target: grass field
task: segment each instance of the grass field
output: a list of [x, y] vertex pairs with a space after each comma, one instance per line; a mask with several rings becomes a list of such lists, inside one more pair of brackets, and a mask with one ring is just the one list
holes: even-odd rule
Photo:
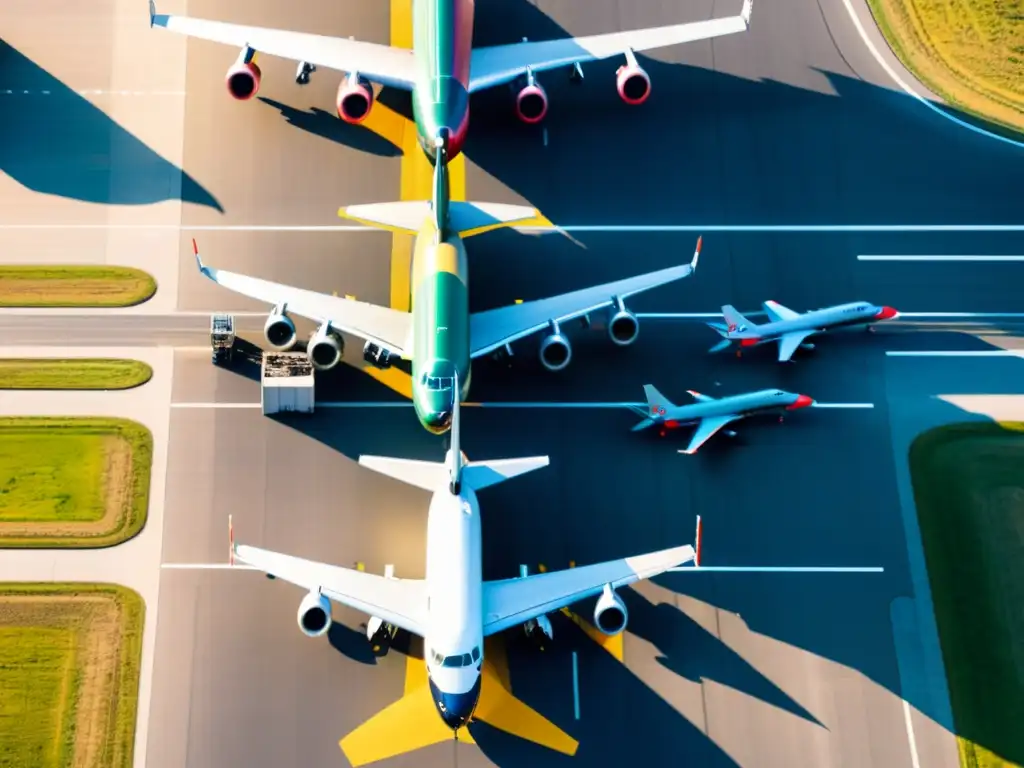
[[137, 305], [151, 298], [156, 290], [156, 282], [150, 275], [138, 269], [123, 267], [101, 266], [1, 266], [0, 271], [0, 307], [123, 307]]
[[123, 542], [140, 532], [146, 519], [152, 459], [152, 436], [148, 429], [133, 421], [115, 418], [90, 418], [0, 417], [0, 547], [104, 547]]
[[97, 389], [116, 390], [132, 388], [146, 383], [152, 376], [153, 371], [149, 365], [140, 361], [121, 359], [98, 359], [0, 358], [0, 389], [13, 389], [78, 390]]
[[133, 757], [145, 603], [135, 592], [119, 586], [94, 584], [0, 584], [0, 713], [0, 768], [131, 768]]
[[1024, 764], [1024, 424], [971, 423], [943, 426], [920, 435], [910, 449], [910, 463], [916, 502], [961, 755], [961, 763], [972, 768], [995, 768]]
[[1024, 4], [1019, 0], [868, 0], [877, 23], [895, 54], [907, 68], [931, 90], [956, 107], [1003, 127], [1002, 133], [1024, 130]]

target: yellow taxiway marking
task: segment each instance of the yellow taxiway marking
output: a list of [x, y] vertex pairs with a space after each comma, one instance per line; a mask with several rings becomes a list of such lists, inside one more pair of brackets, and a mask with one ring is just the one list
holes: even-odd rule
[[[568, 608], [562, 608], [561, 612], [575, 623], [596, 643], [621, 663], [624, 663], [624, 645], [623, 634], [609, 636], [603, 633], [590, 623]], [[545, 573], [547, 570], [545, 565], [542, 563], [537, 566], [540, 573]], [[574, 560], [569, 560], [569, 567], [573, 569], [576, 565]]]

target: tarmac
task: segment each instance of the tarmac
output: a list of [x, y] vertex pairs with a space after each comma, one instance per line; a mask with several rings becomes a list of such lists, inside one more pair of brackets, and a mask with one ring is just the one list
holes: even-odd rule
[[[783, 424], [754, 423], [686, 458], [674, 439], [628, 433], [636, 417], [621, 409], [468, 408], [463, 445], [472, 458], [549, 454], [552, 467], [485, 492], [485, 577], [507, 578], [523, 563], [558, 568], [688, 543], [702, 514], [705, 565], [881, 566], [883, 574], [677, 574], [623, 592], [631, 614], [620, 662], [563, 617], [554, 617], [556, 644], [540, 655], [511, 633], [506, 641], [515, 695], [580, 741], [576, 763], [601, 766], [643, 759], [708, 766], [957, 766], [957, 758], [904, 457], [914, 435], [939, 422], [1020, 414], [1018, 357], [924, 357], [907, 353], [1016, 349], [1024, 311], [1014, 264], [863, 262], [859, 254], [1021, 254], [1018, 212], [1023, 152], [965, 130], [904, 95], [866, 47], [843, 0], [756, 3], [749, 33], [662, 51], [642, 60], [655, 90], [640, 109], [621, 105], [612, 86], [616, 61], [587, 66], [582, 87], [553, 72], [541, 78], [552, 104], [543, 129], [518, 124], [504, 89], [475, 97], [464, 171], [470, 200], [530, 203], [558, 225], [677, 226], [686, 232], [570, 232], [571, 238], [497, 233], [470, 240], [473, 310], [553, 294], [688, 260], [700, 232], [705, 246], [696, 276], [631, 303], [640, 312], [709, 313], [730, 302], [746, 312], [771, 298], [799, 311], [860, 298], [942, 318], [906, 318], [875, 334], [831, 336], [790, 366], [775, 364], [771, 347], [737, 358], [704, 354], [719, 339], [696, 318], [644, 319], [637, 344], [617, 350], [598, 331], [574, 334], [574, 363], [557, 376], [540, 368], [533, 339], [518, 346], [511, 367], [483, 360], [474, 369], [473, 401], [559, 403], [640, 401], [644, 382], [683, 403], [690, 388], [716, 395], [775, 385], [839, 406], [796, 413]], [[0, 242], [7, 262], [128, 264], [150, 270], [161, 286], [151, 303], [122, 312], [0, 311], [6, 354], [103, 352], [152, 361], [155, 381], [132, 393], [4, 394], [2, 413], [114, 412], [144, 421], [158, 437], [150, 522], [137, 540], [104, 553], [5, 553], [0, 578], [110, 578], [140, 590], [148, 607], [135, 765], [154, 767], [346, 765], [337, 740], [402, 695], [407, 661], [399, 649], [375, 659], [361, 635], [364, 616], [337, 606], [328, 641], [304, 638], [293, 623], [301, 592], [248, 571], [162, 569], [158, 564], [227, 562], [229, 514], [237, 541], [380, 573], [391, 562], [400, 577], [423, 573], [426, 494], [366, 473], [354, 463], [360, 453], [440, 459], [444, 447], [403, 408], [322, 407], [311, 417], [263, 418], [255, 362], [224, 371], [209, 364], [208, 313], [266, 310], [200, 278], [191, 253], [193, 236], [209, 265], [387, 304], [394, 279], [389, 234], [333, 231], [338, 206], [399, 199], [403, 162], [394, 141], [340, 122], [332, 113], [337, 76], [321, 70], [303, 90], [293, 83], [294, 63], [263, 58], [260, 98], [237, 104], [224, 93], [223, 74], [236, 52], [149, 29], [144, 7], [133, 0], [69, 12], [59, 0], [17, 0], [11, 7], [0, 68], [0, 99], [17, 100], [0, 150]], [[585, 4], [496, 0], [477, 6], [477, 46], [669, 23], [736, 13], [740, 4], [699, 0], [685, 8], [610, 0]], [[160, 11], [388, 42], [393, 32], [388, 4], [316, 3], [300, 12], [271, 0], [161, 0]], [[474, 745], [439, 744], [380, 765], [562, 765], [566, 758], [481, 725]], [[398, 394], [345, 365], [317, 382], [319, 402], [398, 402]], [[236, 322], [257, 356], [263, 317], [244, 313]]]

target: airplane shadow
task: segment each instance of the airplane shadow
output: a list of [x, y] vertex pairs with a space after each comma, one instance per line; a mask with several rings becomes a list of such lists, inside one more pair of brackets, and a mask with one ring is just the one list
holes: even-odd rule
[[191, 176], [161, 156], [99, 109], [9, 44], [0, 39], [0, 84], [10, 91], [5, 98], [5, 115], [0, 131], [0, 169], [29, 190], [88, 202], [116, 205], [146, 205], [168, 200], [180, 200], [224, 212], [218, 200]]
[[269, 98], [260, 96], [258, 100], [279, 111], [289, 124], [307, 132], [373, 155], [392, 157], [401, 155], [401, 149], [385, 138], [362, 126], [350, 125], [339, 119], [336, 114], [314, 107], [306, 111], [292, 107]]

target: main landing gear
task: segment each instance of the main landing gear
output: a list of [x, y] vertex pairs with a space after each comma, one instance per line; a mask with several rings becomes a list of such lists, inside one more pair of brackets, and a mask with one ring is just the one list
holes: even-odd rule
[[300, 62], [296, 73], [295, 80], [296, 84], [303, 86], [309, 84], [311, 74], [316, 71], [316, 66], [306, 62]]

